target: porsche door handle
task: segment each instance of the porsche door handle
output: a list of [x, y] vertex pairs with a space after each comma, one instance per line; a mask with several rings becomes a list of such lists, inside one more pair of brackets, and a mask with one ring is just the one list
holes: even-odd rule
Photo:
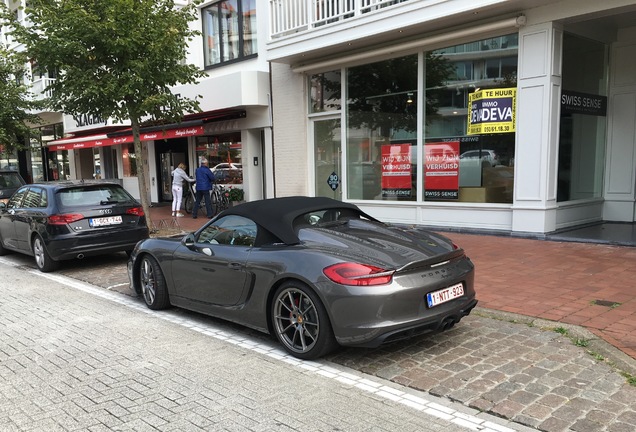
[[244, 267], [243, 264], [234, 262], [230, 263], [229, 262], [228, 267], [231, 269], [236, 270], [240, 270]]

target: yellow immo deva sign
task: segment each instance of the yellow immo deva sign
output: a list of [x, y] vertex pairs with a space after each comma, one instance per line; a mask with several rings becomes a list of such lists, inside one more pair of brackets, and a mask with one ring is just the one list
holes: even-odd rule
[[516, 88], [502, 88], [498, 89], [485, 89], [469, 94], [468, 126], [467, 135], [483, 134], [504, 133], [515, 132], [516, 114], [515, 110], [516, 104]]

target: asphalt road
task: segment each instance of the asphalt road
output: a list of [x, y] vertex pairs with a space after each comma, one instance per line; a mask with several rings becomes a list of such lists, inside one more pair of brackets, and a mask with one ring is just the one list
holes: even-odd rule
[[510, 432], [526, 430], [504, 420], [327, 361], [302, 362], [288, 356], [268, 338], [254, 337], [230, 325], [176, 309], [155, 313], [148, 310], [140, 300], [56, 273], [42, 274], [17, 256], [0, 257], [0, 431], [106, 430], [171, 431], [222, 430], [235, 431], [462, 431]]
[[[496, 416], [503, 425], [514, 430], [529, 428], [551, 432], [571, 431], [588, 432], [633, 432], [636, 428], [636, 387], [629, 384], [627, 378], [636, 376], [635, 362], [623, 361], [619, 352], [581, 328], [514, 315], [479, 309], [448, 332], [414, 339], [375, 349], [344, 349], [318, 363], [338, 370], [343, 367], [368, 379], [379, 379], [401, 392], [434, 398], [437, 404], [456, 402], [473, 418], [479, 418], [484, 413]], [[250, 346], [267, 346], [279, 351], [268, 336], [218, 320], [177, 309], [159, 313], [147, 311], [141, 300], [131, 295], [125, 270], [126, 258], [123, 253], [65, 263], [53, 277], [63, 276], [78, 284], [91, 286], [93, 291], [114, 301], [134, 305], [134, 310], [143, 316], [196, 322], [196, 326], [211, 326], [233, 333], [213, 352], [226, 350], [225, 345], [238, 345], [249, 350], [233, 356], [251, 357], [255, 354], [269, 356], [259, 348], [251, 350]], [[32, 258], [15, 255], [0, 258], [0, 265], [15, 263], [26, 273], [33, 268]], [[308, 370], [316, 366], [313, 362], [299, 366], [295, 360], [289, 358], [283, 362]], [[318, 430], [357, 430], [343, 425]], [[184, 340], [176, 338], [172, 348], [183, 345]], [[137, 328], [147, 327], [128, 324], [128, 328]], [[294, 386], [295, 391], [304, 392], [303, 388]], [[225, 366], [234, 362], [226, 359]], [[10, 280], [0, 275], [0, 280]], [[485, 430], [476, 426], [473, 430]], [[232, 375], [234, 370], [226, 369]]]

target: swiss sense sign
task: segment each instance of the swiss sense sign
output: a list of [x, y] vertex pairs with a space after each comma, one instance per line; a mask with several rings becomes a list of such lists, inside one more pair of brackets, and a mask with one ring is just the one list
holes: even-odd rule
[[[107, 138], [96, 138], [86, 137], [86, 140], [81, 140], [77, 138], [70, 140], [58, 140], [47, 147], [52, 151], [59, 150], [68, 150], [107, 146], [124, 144], [134, 142], [132, 134], [119, 137]], [[203, 126], [195, 126], [191, 127], [173, 129], [162, 131], [163, 130], [143, 133], [140, 134], [140, 141], [150, 141], [167, 139], [183, 137], [203, 135]]]

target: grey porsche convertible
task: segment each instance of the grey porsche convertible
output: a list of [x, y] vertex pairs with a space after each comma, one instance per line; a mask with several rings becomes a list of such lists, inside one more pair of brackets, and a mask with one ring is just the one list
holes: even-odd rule
[[373, 347], [414, 336], [448, 329], [470, 313], [477, 303], [474, 288], [474, 266], [463, 250], [446, 237], [417, 227], [394, 226], [380, 222], [352, 204], [321, 197], [286, 197], [247, 202], [224, 211], [195, 232], [183, 236], [145, 239], [137, 244], [128, 261], [128, 272], [132, 287], [152, 310], [175, 306], [228, 320], [274, 335], [289, 354], [302, 359], [312, 359], [325, 355], [340, 346]]

